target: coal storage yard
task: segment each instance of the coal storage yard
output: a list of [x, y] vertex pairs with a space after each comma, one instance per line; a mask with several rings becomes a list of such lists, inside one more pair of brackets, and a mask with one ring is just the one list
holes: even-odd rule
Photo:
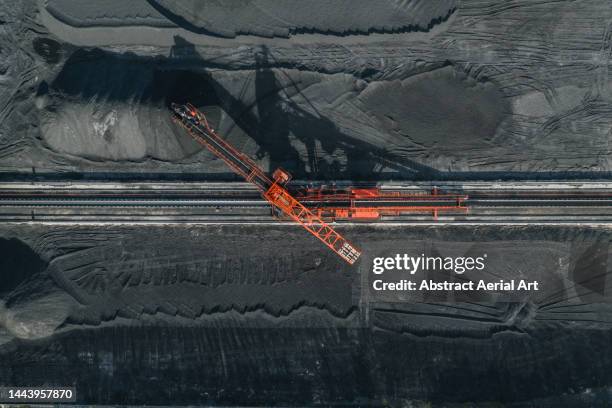
[[276, 406], [507, 407], [606, 407], [612, 405], [612, 294], [607, 284], [612, 269], [612, 8], [607, 0], [379, 0], [282, 0], [103, 0], [0, 0], [0, 404], [77, 404], [83, 406]]

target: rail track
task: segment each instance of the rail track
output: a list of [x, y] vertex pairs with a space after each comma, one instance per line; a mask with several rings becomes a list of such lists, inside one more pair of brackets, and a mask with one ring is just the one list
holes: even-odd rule
[[[108, 183], [2, 183], [0, 187], [0, 222], [84, 222], [94, 220], [112, 223], [159, 221], [176, 222], [268, 222], [273, 219], [269, 203], [261, 198], [258, 191], [242, 183], [131, 183], [116, 184]], [[443, 214], [435, 221], [430, 213], [409, 213], [398, 216], [385, 216], [378, 220], [360, 221], [370, 223], [452, 223], [462, 224], [473, 223], [583, 223], [612, 224], [612, 189], [607, 184], [594, 182], [576, 183], [527, 183], [521, 187], [521, 183], [483, 183], [473, 184], [438, 184], [447, 191], [467, 195], [468, 212]], [[403, 183], [394, 185], [386, 184], [379, 185], [384, 190], [425, 191], [431, 186], [426, 183]], [[443, 204], [445, 199], [422, 201], [416, 205], [430, 206]], [[378, 200], [375, 204], [379, 206], [398, 205], [395, 201], [386, 202]], [[308, 207], [318, 205], [305, 199], [302, 203]], [[361, 200], [360, 205], [367, 206], [374, 203], [367, 200]], [[297, 183], [291, 187], [299, 190], [302, 186]], [[346, 220], [338, 223], [351, 223]]]

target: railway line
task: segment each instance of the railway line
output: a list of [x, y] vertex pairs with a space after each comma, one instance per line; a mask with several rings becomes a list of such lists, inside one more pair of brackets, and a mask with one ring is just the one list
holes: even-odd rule
[[[242, 199], [211, 198], [205, 197], [149, 197], [143, 196], [135, 197], [125, 196], [121, 197], [111, 196], [85, 196], [81, 197], [67, 196], [35, 196], [14, 196], [0, 197], [0, 205], [7, 206], [42, 207], [110, 207], [114, 206], [123, 207], [212, 207], [223, 206], [253, 208], [260, 207], [269, 207], [269, 203], [264, 200], [252, 199], [248, 200]], [[528, 198], [518, 198], [514, 197], [502, 198], [482, 198], [466, 199], [467, 208], [489, 207], [493, 208], [502, 207], [531, 207], [535, 208], [546, 207], [560, 208], [577, 207], [599, 207], [606, 208], [612, 206], [612, 198], [573, 197], [569, 198], [546, 198], [536, 196]], [[359, 205], [375, 205], [383, 207], [387, 205], [392, 206], [395, 202], [375, 201], [363, 200]], [[447, 203], [442, 201], [420, 201], [411, 205], [429, 207]], [[308, 207], [311, 203], [307, 201], [301, 201]]]
[[[246, 183], [8, 183], [0, 184], [0, 222], [89, 222], [94, 221], [110, 223], [183, 222], [230, 223], [239, 222], [275, 222], [269, 203], [260, 196], [259, 191]], [[539, 182], [515, 183], [510, 182], [486, 183], [441, 183], [435, 183], [441, 191], [468, 196], [464, 203], [468, 211], [442, 213], [434, 218], [431, 213], [416, 211], [393, 216], [383, 216], [378, 219], [355, 221], [361, 223], [391, 224], [395, 223], [446, 224], [581, 223], [612, 224], [612, 184], [596, 182], [552, 183]], [[428, 192], [434, 183], [384, 183], [377, 186], [382, 191], [406, 191], [411, 193]], [[353, 205], [357, 207], [375, 205], [382, 208], [397, 205], [397, 200], [362, 200]], [[429, 195], [427, 200], [416, 201], [410, 205], [428, 207], [448, 204], [448, 199], [443, 196], [433, 201]], [[305, 198], [300, 200], [307, 208], [318, 208], [324, 204]], [[298, 192], [308, 186], [300, 182], [289, 185], [291, 189]], [[339, 224], [356, 222], [352, 220], [331, 220]], [[336, 206], [348, 203], [334, 202]]]

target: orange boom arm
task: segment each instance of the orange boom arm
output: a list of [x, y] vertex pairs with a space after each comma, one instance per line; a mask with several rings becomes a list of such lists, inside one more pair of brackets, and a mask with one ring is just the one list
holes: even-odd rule
[[310, 232], [349, 264], [354, 264], [362, 253], [350, 243], [317, 215], [305, 207], [289, 193], [284, 186], [290, 179], [290, 175], [281, 169], [275, 170], [273, 179], [269, 178], [249, 157], [237, 150], [219, 136], [209, 124], [205, 116], [191, 104], [181, 105], [172, 103], [173, 119], [187, 130], [194, 139], [222, 160], [238, 174], [257, 187], [263, 196], [269, 203]]

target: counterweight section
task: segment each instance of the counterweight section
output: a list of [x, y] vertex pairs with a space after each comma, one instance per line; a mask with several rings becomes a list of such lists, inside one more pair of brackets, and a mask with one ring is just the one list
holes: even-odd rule
[[292, 219], [300, 224], [351, 265], [360, 257], [360, 252], [343, 237], [333, 229], [319, 217], [305, 207], [289, 194], [287, 190], [275, 183], [263, 196], [277, 208]]

